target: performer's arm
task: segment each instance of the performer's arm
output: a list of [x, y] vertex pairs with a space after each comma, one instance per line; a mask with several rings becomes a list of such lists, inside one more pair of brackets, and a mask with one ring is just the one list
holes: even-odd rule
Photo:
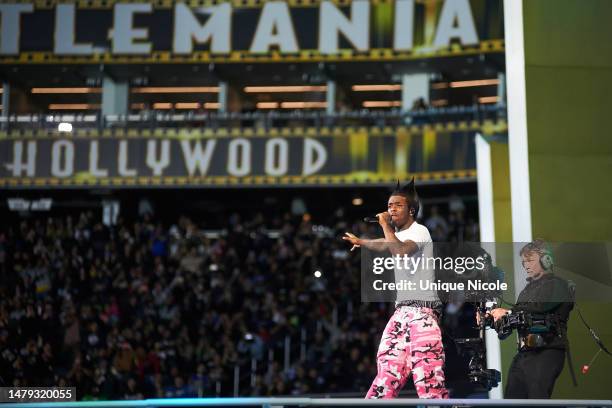
[[349, 232], [346, 232], [342, 239], [350, 242], [353, 246], [350, 250], [363, 246], [371, 250], [380, 251], [388, 250], [393, 255], [411, 255], [419, 250], [416, 243], [410, 240], [402, 241], [397, 238], [393, 227], [390, 222], [390, 215], [386, 212], [377, 214], [379, 223], [383, 229], [385, 238], [373, 239], [362, 239]]
[[392, 255], [411, 255], [418, 251], [418, 245], [413, 241], [409, 240], [403, 241], [399, 240], [395, 234], [395, 230], [391, 224], [391, 218], [388, 212], [378, 213], [377, 216], [380, 224], [383, 230], [385, 236], [384, 240], [388, 249]]
[[385, 242], [385, 238], [373, 239], [366, 239], [360, 238], [351, 233], [346, 232], [342, 239], [350, 242], [354, 246], [350, 249], [352, 251], [356, 248], [363, 246], [369, 249], [377, 251], [383, 251], [387, 249], [387, 246]]

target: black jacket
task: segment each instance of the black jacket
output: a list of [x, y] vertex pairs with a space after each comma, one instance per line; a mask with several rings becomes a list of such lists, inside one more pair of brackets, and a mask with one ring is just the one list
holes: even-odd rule
[[[565, 349], [567, 342], [567, 324], [570, 313], [574, 306], [574, 299], [573, 290], [568, 281], [549, 273], [536, 280], [530, 281], [519, 295], [516, 305], [512, 308], [513, 312], [522, 311], [533, 314], [544, 315], [551, 315], [559, 322], [558, 330], [543, 334], [546, 344], [543, 348], [548, 348]], [[529, 333], [519, 331], [519, 336], [524, 336]]]

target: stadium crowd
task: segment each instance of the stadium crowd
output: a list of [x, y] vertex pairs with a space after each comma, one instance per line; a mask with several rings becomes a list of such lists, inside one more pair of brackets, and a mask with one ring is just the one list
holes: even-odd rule
[[[308, 215], [297, 216], [290, 213], [265, 220], [261, 214], [243, 220], [237, 213], [230, 217], [222, 235], [208, 234], [186, 216], [166, 227], [147, 214], [132, 223], [121, 219], [109, 228], [89, 211], [72, 216], [25, 219], [1, 226], [0, 237], [0, 386], [76, 386], [78, 399], [136, 399], [154, 397], [233, 396], [237, 366], [241, 368], [238, 378], [240, 396], [297, 395], [339, 392], [365, 392], [376, 372], [374, 356], [379, 336], [391, 312], [392, 304], [360, 302], [359, 256], [338, 238], [347, 230], [359, 235], [379, 236], [377, 225], [360, 223], [348, 224], [340, 210], [326, 226], [314, 225]], [[462, 221], [465, 208], [457, 205], [443, 218], [433, 206], [425, 220], [436, 240], [477, 239], [477, 223]], [[315, 269], [322, 272], [320, 279], [312, 275]]]

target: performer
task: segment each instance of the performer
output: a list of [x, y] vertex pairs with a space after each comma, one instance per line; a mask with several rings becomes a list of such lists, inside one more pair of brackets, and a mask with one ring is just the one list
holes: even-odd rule
[[[377, 374], [365, 398], [392, 398], [396, 397], [411, 373], [419, 398], [448, 398], [443, 367], [445, 358], [440, 327], [438, 321], [442, 306], [436, 291], [398, 292], [395, 312], [389, 320], [383, 333], [377, 354]], [[431, 239], [428, 229], [415, 221], [419, 208], [419, 202], [413, 179], [402, 188], [399, 182], [389, 198], [387, 212], [376, 214], [384, 233], [385, 238], [373, 240], [362, 239], [347, 232], [343, 238], [353, 244], [353, 249], [362, 246], [376, 250], [388, 250], [393, 255], [408, 255], [413, 257], [432, 256]], [[434, 272], [421, 267], [412, 275], [418, 279], [434, 280]], [[398, 280], [398, 272], [396, 268], [396, 280]]]
[[566, 350], [568, 346], [567, 333], [567, 323], [574, 304], [572, 290], [567, 281], [553, 274], [554, 262], [550, 251], [543, 240], [537, 240], [524, 246], [520, 252], [523, 267], [528, 275], [528, 284], [520, 293], [515, 306], [511, 309], [495, 308], [490, 313], [496, 322], [506, 314], [520, 311], [544, 315], [552, 322], [557, 322], [551, 331], [519, 330], [519, 351], [512, 361], [505, 391], [505, 398], [518, 399], [534, 398], [539, 399], [547, 399], [551, 397], [555, 382], [563, 369]]

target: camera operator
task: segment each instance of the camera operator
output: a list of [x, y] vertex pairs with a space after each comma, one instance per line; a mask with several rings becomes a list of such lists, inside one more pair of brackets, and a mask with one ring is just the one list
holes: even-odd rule
[[518, 328], [519, 349], [510, 366], [504, 398], [519, 399], [531, 398], [540, 399], [547, 399], [551, 397], [555, 382], [562, 370], [566, 351], [568, 347], [567, 334], [567, 324], [570, 312], [573, 308], [573, 293], [567, 281], [553, 274], [554, 262], [550, 251], [543, 240], [536, 240], [522, 247], [520, 254], [523, 266], [528, 276], [528, 284], [519, 295], [516, 305], [511, 310], [500, 308], [492, 309], [490, 313], [496, 323], [507, 314], [524, 312], [534, 316], [543, 316], [549, 322], [554, 322], [548, 329]]

